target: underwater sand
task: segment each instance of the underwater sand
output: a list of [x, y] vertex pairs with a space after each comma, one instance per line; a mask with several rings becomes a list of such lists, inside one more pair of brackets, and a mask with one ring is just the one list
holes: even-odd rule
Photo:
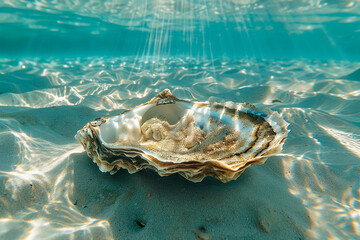
[[[348, 75], [360, 68], [360, 63], [344, 61], [313, 61], [304, 59], [285, 61], [271, 61], [253, 59], [204, 61], [173, 59], [150, 61], [127, 58], [92, 58], [57, 59], [25, 58], [20, 60], [0, 59], [0, 239], [327, 239], [357, 239], [360, 233], [360, 187], [359, 183], [360, 165], [360, 80], [356, 74]], [[218, 102], [231, 101], [252, 103], [259, 107], [267, 107], [279, 112], [290, 125], [290, 131], [281, 154], [269, 158], [264, 164], [250, 167], [237, 180], [224, 184], [208, 177], [200, 183], [193, 183], [176, 174], [168, 177], [160, 177], [156, 172], [145, 170], [132, 175], [123, 170], [112, 176], [99, 170], [74, 138], [75, 133], [87, 123], [97, 117], [114, 115], [147, 101], [164, 88], [169, 88], [178, 98]]]

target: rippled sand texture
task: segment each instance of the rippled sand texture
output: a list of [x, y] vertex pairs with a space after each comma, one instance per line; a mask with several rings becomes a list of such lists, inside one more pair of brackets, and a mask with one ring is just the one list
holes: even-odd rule
[[[360, 63], [340, 62], [326, 62], [302, 60], [284, 62], [255, 60], [198, 62], [194, 60], [170, 59], [159, 61], [119, 58], [84, 58], [59, 60], [24, 59], [20, 61], [1, 60], [0, 79], [0, 239], [91, 239], [174, 239], [240, 239], [293, 239], [316, 238], [356, 239], [360, 233], [359, 175], [360, 171], [360, 80], [357, 74], [349, 74], [360, 68]], [[218, 101], [250, 102], [258, 106], [266, 106], [280, 113], [290, 124], [291, 131], [280, 155], [269, 158], [265, 164], [251, 167], [237, 180], [224, 184], [209, 178], [197, 184], [188, 181], [177, 175], [162, 177], [151, 171], [144, 171], [131, 175], [124, 170], [113, 176], [100, 172], [73, 137], [77, 130], [96, 117], [114, 115], [148, 100], [164, 88], [170, 88], [176, 97], [201, 101]]]

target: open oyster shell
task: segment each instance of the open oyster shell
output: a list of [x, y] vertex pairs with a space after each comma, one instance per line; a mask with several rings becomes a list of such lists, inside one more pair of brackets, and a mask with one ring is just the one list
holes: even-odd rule
[[115, 116], [98, 118], [87, 124], [74, 136], [83, 146], [89, 156], [99, 167], [101, 171], [113, 174], [121, 168], [126, 168], [131, 174], [147, 167], [154, 170], [162, 176], [178, 173], [189, 180], [197, 183], [207, 176], [211, 176], [225, 182], [235, 179], [248, 167], [254, 164], [261, 164], [271, 155], [280, 151], [288, 133], [287, 127], [288, 123], [283, 120], [279, 114], [268, 109], [260, 110], [250, 104], [241, 104], [229, 102], [223, 104], [203, 102], [193, 102], [176, 98], [167, 88], [147, 102]]

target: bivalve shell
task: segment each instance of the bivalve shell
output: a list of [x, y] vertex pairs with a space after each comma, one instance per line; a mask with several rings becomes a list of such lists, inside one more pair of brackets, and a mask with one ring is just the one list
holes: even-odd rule
[[261, 110], [250, 104], [228, 102], [224, 104], [203, 102], [197, 102], [179, 99], [166, 89], [147, 102], [115, 116], [98, 118], [87, 124], [74, 137], [82, 144], [88, 155], [99, 167], [101, 171], [113, 174], [121, 168], [126, 168], [130, 174], [146, 168], [154, 169], [162, 176], [178, 173], [190, 181], [199, 182], [206, 176], [211, 176], [225, 182], [236, 179], [248, 166], [263, 163], [268, 157], [281, 151], [284, 142], [289, 131], [287, 129], [288, 123], [276, 112], [266, 109]]

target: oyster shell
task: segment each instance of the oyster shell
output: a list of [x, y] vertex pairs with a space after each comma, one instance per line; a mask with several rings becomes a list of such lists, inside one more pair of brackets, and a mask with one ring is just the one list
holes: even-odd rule
[[147, 102], [115, 116], [98, 118], [87, 124], [74, 137], [82, 144], [88, 155], [99, 167], [101, 171], [113, 174], [121, 168], [126, 168], [131, 174], [147, 167], [154, 170], [162, 176], [178, 173], [189, 180], [197, 183], [207, 176], [211, 176], [225, 182], [235, 179], [248, 167], [254, 164], [261, 164], [271, 155], [280, 151], [288, 133], [287, 127], [288, 123], [283, 120], [279, 114], [268, 109], [260, 110], [250, 104], [240, 104], [229, 102], [223, 104], [203, 102], [195, 102], [178, 99], [166, 89]]

